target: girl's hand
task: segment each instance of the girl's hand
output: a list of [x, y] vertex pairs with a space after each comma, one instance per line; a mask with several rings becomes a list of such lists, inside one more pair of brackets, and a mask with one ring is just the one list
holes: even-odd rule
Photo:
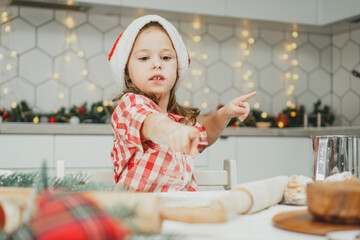
[[199, 137], [200, 133], [199, 132], [195, 127], [187, 126], [183, 125], [185, 126], [180, 126], [178, 127], [169, 135], [168, 140], [168, 144], [171, 150], [175, 152], [183, 152], [190, 155], [196, 155], [200, 152], [198, 151]]
[[243, 95], [230, 101], [230, 102], [223, 107], [223, 109], [225, 112], [225, 113], [229, 118], [230, 119], [234, 117], [239, 116], [239, 120], [242, 121], [244, 121], [247, 117], [250, 112], [250, 106], [246, 101], [252, 97], [256, 95], [256, 91], [250, 93], [249, 94]]

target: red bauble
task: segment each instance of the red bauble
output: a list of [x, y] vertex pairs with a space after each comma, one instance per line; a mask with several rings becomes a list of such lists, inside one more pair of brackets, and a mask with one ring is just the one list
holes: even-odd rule
[[7, 113], [9, 112], [4, 112], [2, 117], [3, 119], [7, 118], [9, 114]]
[[286, 115], [282, 113], [280, 113], [275, 119], [276, 124], [278, 127], [279, 122], [283, 122], [285, 128], [286, 127], [289, 125], [289, 117]]
[[85, 108], [83, 105], [81, 106], [76, 109], [76, 113], [80, 114], [81, 115], [85, 115], [86, 114], [85, 109]]
[[54, 117], [50, 117], [49, 120], [50, 123], [56, 123], [56, 118]]

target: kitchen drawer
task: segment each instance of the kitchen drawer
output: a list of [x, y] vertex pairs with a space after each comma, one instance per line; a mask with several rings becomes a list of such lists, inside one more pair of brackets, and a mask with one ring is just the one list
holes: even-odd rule
[[81, 170], [92, 169], [90, 168], [112, 169], [112, 162], [110, 156], [113, 140], [113, 136], [107, 135], [55, 135], [54, 140], [55, 145], [54, 154], [54, 161], [61, 160], [65, 160], [67, 170], [74, 168]]
[[46, 161], [49, 168], [54, 168], [53, 154], [54, 146], [53, 135], [33, 135], [11, 134], [0, 134], [0, 168], [2, 169], [25, 170], [38, 169], [42, 166], [42, 161]]

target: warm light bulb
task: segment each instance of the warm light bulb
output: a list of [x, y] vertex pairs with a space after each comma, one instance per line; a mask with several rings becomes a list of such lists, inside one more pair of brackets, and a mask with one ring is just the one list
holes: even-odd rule
[[109, 104], [109, 102], [105, 100], [103, 102], [103, 106], [108, 106]]
[[65, 98], [65, 94], [63, 92], [59, 92], [61, 93], [58, 93], [58, 99], [62, 100], [63, 99]]
[[294, 90], [295, 88], [295, 87], [292, 83], [289, 87], [289, 89]]
[[244, 64], [240, 61], [237, 61], [232, 65], [236, 68], [241, 68], [243, 65]]
[[11, 26], [7, 25], [9, 26], [7, 26], [4, 28], [5, 32], [10, 32], [11, 30]]
[[103, 107], [102, 106], [98, 106], [97, 109], [98, 112], [102, 112], [103, 111]]
[[39, 117], [37, 116], [36, 115], [33, 119], [33, 123], [37, 124], [38, 122], [39, 124]]
[[290, 107], [292, 109], [296, 109], [296, 104], [292, 103]]
[[188, 82], [187, 84], [186, 82], [186, 88], [190, 90], [191, 88], [192, 90], [192, 83]]
[[249, 38], [248, 41], [249, 44], [254, 44], [255, 41], [254, 38]]
[[65, 40], [66, 44], [70, 45], [72, 42], [72, 41], [71, 37], [67, 37]]
[[82, 75], [84, 76], [88, 76], [88, 71], [89, 70], [85, 69], [83, 70], [82, 71]]
[[298, 64], [298, 60], [294, 59], [294, 61], [293, 59], [291, 63], [293, 66], [297, 66]]
[[17, 103], [15, 102], [13, 102], [11, 106], [13, 109], [17, 108]]
[[252, 74], [253, 74], [251, 70], [247, 70], [246, 73], [247, 75], [252, 76]]
[[194, 51], [190, 51], [189, 54], [190, 58], [191, 56], [192, 58], [196, 56], [196, 53]]
[[287, 89], [286, 92], [287, 95], [290, 96], [293, 94], [293, 90], [291, 89]]
[[285, 49], [288, 51], [292, 51], [293, 49], [291, 45], [292, 44], [286, 44]]
[[294, 31], [292, 33], [293, 38], [297, 38], [298, 36], [298, 32]]
[[69, 28], [73, 28], [75, 25], [75, 21], [73, 17], [69, 16], [65, 19], [65, 20], [64, 22], [67, 27]]
[[4, 11], [3, 13], [2, 11], [2, 17], [8, 17], [8, 12]]
[[278, 127], [281, 128], [285, 127], [284, 126], [284, 122], [280, 121], [278, 123]]
[[9, 93], [9, 88], [5, 88], [4, 87], [3, 92], [5, 95]]
[[199, 21], [194, 21], [193, 24], [193, 28], [196, 29], [200, 29], [201, 25]]
[[205, 88], [204, 89], [204, 93], [206, 93], [206, 94], [210, 93], [210, 89], [207, 87]]
[[202, 54], [201, 58], [205, 61], [208, 59], [208, 55], [206, 54]]
[[52, 76], [54, 80], [59, 80], [60, 78], [60, 74], [58, 73], [54, 73], [53, 76]]
[[71, 37], [72, 42], [75, 42], [77, 39], [77, 35], [76, 34], [72, 34]]
[[267, 113], [266, 112], [262, 112], [261, 116], [263, 119], [267, 118]]
[[192, 75], [196, 77], [198, 77], [202, 75], [202, 70], [200, 69], [192, 69], [191, 72]]
[[247, 48], [247, 44], [245, 42], [241, 42], [243, 43], [240, 43], [240, 48], [242, 49], [246, 49]]
[[67, 55], [67, 57], [66, 55], [64, 59], [65, 61], [66, 62], [71, 62], [72, 59], [71, 56]]
[[249, 35], [249, 31], [247, 30], [243, 30], [241, 33], [243, 37], [248, 37]]
[[190, 102], [186, 100], [185, 100], [183, 104], [186, 108], [187, 107], [190, 105]]
[[260, 103], [256, 102], [254, 105], [255, 110], [256, 109], [260, 109]]
[[195, 76], [197, 75], [197, 70], [196, 69], [192, 69], [191, 72], [192, 75]]
[[251, 89], [255, 87], [255, 83], [253, 82], [249, 82], [248, 85], [249, 88]]
[[208, 105], [207, 102], [203, 102], [201, 106], [203, 107], [201, 108], [205, 108], [203, 109], [207, 108]]
[[96, 90], [97, 86], [96, 88], [96, 84], [93, 83], [89, 85], [89, 90], [93, 90], [92, 91]]
[[297, 74], [293, 74], [292, 78], [295, 80], [298, 80], [299, 79], [299, 75]]
[[292, 111], [290, 115], [292, 116], [290, 117], [294, 117], [298, 114], [294, 111]]
[[291, 73], [289, 72], [288, 71], [285, 75], [286, 80], [287, 79], [290, 79], [291, 77]]
[[283, 54], [282, 57], [283, 60], [287, 60], [289, 57], [289, 55], [287, 54]]
[[291, 43], [291, 47], [293, 50], [297, 48], [297, 44], [295, 43]]
[[250, 76], [248, 74], [244, 74], [243, 77], [244, 80], [249, 80]]
[[12, 65], [11, 64], [7, 64], [6, 66], [6, 70], [10, 71], [12, 69]]
[[79, 51], [77, 54], [77, 55], [79, 58], [83, 58], [84, 56], [84, 52], [83, 51]]
[[1, 20], [3, 23], [4, 23], [8, 21], [8, 17], [3, 17], [2, 15]]
[[16, 56], [17, 58], [17, 53], [14, 49], [13, 51], [11, 51], [10, 55], [15, 58]]
[[55, 114], [59, 113], [58, 112], [58, 111], [55, 107], [53, 110], [54, 115]]
[[201, 36], [198, 35], [193, 37], [194, 42], [200, 42], [201, 40]]
[[248, 50], [244, 50], [243, 54], [245, 55], [243, 56], [249, 56], [250, 55], [250, 51]]
[[73, 5], [75, 3], [71, 0], [68, 0], [66, 4], [69, 6]]
[[289, 107], [293, 104], [292, 103], [290, 100], [286, 102], [286, 106]]

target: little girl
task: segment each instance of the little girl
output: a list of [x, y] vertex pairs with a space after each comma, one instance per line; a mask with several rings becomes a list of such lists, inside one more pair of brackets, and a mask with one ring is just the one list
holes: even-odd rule
[[155, 15], [147, 15], [134, 20], [119, 37], [109, 55], [109, 59], [113, 74], [116, 80], [123, 88], [123, 93], [113, 101], [121, 100], [112, 115], [111, 124], [115, 138], [111, 155], [114, 166], [116, 184], [123, 186], [131, 191], [159, 192], [174, 191], [197, 191], [197, 185], [193, 175], [194, 161], [197, 154], [216, 141], [232, 117], [238, 116], [242, 122], [248, 115], [250, 110], [249, 105], [246, 101], [257, 93], [255, 92], [234, 99], [222, 108], [217, 111], [216, 115], [202, 124], [195, 120], [200, 110], [182, 106], [177, 103], [175, 95], [176, 88], [184, 77], [190, 63], [187, 51], [180, 35], [174, 26], [162, 17]]

